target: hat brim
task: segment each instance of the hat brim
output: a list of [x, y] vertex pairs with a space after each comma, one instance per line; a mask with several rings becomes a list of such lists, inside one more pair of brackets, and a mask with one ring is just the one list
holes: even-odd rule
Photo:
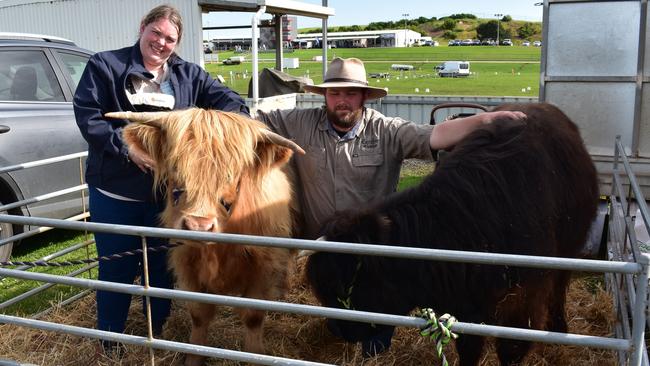
[[348, 82], [327, 82], [317, 85], [303, 85], [304, 90], [317, 94], [324, 95], [327, 88], [361, 88], [367, 90], [367, 99], [375, 99], [384, 97], [387, 95], [387, 91], [385, 89], [364, 85], [358, 83]]

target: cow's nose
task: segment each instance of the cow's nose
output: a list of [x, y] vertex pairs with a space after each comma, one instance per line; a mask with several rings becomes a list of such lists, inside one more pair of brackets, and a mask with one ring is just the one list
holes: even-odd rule
[[211, 231], [214, 226], [214, 221], [210, 218], [195, 216], [189, 216], [184, 218], [183, 223], [183, 228], [187, 230], [198, 231]]

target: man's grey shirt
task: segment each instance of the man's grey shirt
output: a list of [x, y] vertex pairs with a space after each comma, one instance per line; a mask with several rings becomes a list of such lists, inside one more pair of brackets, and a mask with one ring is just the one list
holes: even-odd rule
[[409, 158], [432, 159], [429, 139], [433, 126], [416, 124], [399, 118], [386, 117], [377, 111], [366, 108], [361, 121], [351, 132], [342, 137], [335, 133], [327, 120], [326, 109], [322, 108], [278, 110], [267, 112], [258, 111], [257, 118], [265, 123], [275, 132], [294, 141], [306, 151], [305, 155], [294, 155], [294, 167], [299, 180], [296, 188], [301, 207], [303, 218], [302, 236], [311, 239], [315, 238], [325, 221], [337, 211], [365, 206], [395, 191], [398, 183], [402, 160]]

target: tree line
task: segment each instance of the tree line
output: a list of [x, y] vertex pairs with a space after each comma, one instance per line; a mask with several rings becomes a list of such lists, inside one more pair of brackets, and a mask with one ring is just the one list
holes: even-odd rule
[[[400, 29], [406, 28], [426, 35], [449, 39], [458, 39], [458, 34], [464, 31], [475, 31], [477, 39], [497, 39], [497, 27], [500, 38], [513, 38], [530, 39], [534, 37], [541, 38], [541, 22], [528, 22], [514, 21], [510, 15], [505, 15], [499, 20], [493, 19], [489, 20], [477, 18], [474, 14], [460, 13], [440, 18], [434, 17], [429, 18], [422, 16], [417, 18], [392, 21], [372, 22], [366, 25], [357, 25], [328, 27], [328, 32], [346, 32]], [[321, 33], [323, 28], [300, 29], [300, 33]], [[473, 25], [468, 29], [459, 27], [462, 23], [469, 23]]]

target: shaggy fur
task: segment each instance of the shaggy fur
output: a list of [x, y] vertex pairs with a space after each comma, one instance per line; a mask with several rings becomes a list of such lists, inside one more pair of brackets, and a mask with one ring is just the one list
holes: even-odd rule
[[[575, 125], [558, 109], [548, 104], [502, 106], [498, 109], [519, 110], [527, 114], [526, 121], [499, 120], [472, 132], [441, 161], [434, 172], [420, 186], [394, 195], [376, 206], [357, 212], [339, 213], [323, 230], [327, 240], [457, 250], [544, 256], [578, 257], [596, 213], [598, 194], [596, 171]], [[345, 299], [350, 288], [352, 309], [405, 315], [415, 308], [431, 307], [438, 313], [450, 313], [463, 322], [480, 323], [563, 332], [567, 329], [564, 309], [569, 272], [486, 265], [461, 264], [320, 252], [311, 256], [307, 266], [308, 279], [319, 301], [327, 307], [342, 307], [338, 299]], [[518, 364], [529, 352], [530, 342], [498, 339], [497, 353], [502, 365]], [[461, 335], [456, 343], [461, 365], [477, 365], [485, 342], [482, 337]], [[336, 321], [350, 342], [362, 340], [380, 331], [384, 326], [341, 321]]]
[[[172, 228], [227, 233], [288, 237], [292, 236], [291, 189], [287, 177], [281, 169], [291, 157], [292, 150], [268, 142], [260, 132], [265, 126], [261, 123], [236, 114], [202, 109], [190, 109], [157, 116], [155, 120], [129, 124], [123, 135], [128, 145], [138, 147], [149, 153], [156, 162], [155, 177], [156, 186], [166, 191], [166, 207], [162, 215], [162, 225]], [[244, 296], [262, 299], [278, 299], [286, 293], [288, 286], [288, 276], [292, 269], [294, 252], [288, 249], [259, 247], [218, 243], [205, 244], [188, 242], [172, 250], [169, 261], [180, 288], [191, 291]], [[244, 351], [263, 353], [262, 330], [264, 311], [249, 309], [237, 309], [246, 329]], [[215, 314], [215, 305], [189, 302], [188, 306], [192, 319], [191, 343], [206, 345], [208, 327]], [[202, 363], [202, 357], [187, 355], [186, 365], [198, 365]]]

